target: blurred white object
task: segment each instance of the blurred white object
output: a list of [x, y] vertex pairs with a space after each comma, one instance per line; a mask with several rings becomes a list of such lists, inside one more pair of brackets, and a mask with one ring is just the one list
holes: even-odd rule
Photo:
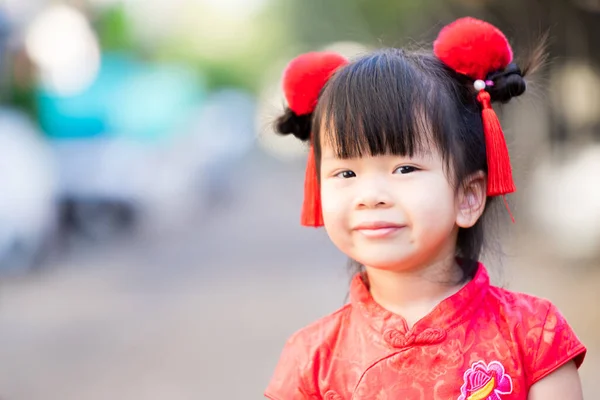
[[533, 176], [531, 201], [529, 202], [536, 224], [544, 231], [543, 235], [551, 241], [546, 247], [546, 251], [554, 252], [556, 256], [574, 260], [591, 259], [600, 255], [600, 145], [596, 144], [578, 150], [570, 157], [569, 161], [561, 163], [549, 160], [539, 164]]
[[72, 95], [82, 92], [93, 83], [99, 71], [100, 65], [100, 48], [96, 35], [84, 15], [76, 9], [62, 4], [57, 4], [49, 7], [40, 13], [32, 22], [28, 30], [25, 43], [28, 54], [38, 67], [42, 85], [52, 92], [62, 95]]
[[141, 141], [117, 134], [84, 139], [65, 139], [54, 141], [52, 145], [60, 164], [61, 196], [73, 202], [76, 208], [76, 223], [89, 235], [97, 237], [108, 236], [118, 225], [111, 227], [106, 224], [122, 224], [111, 215], [101, 216], [103, 206], [107, 212], [130, 210], [134, 214], [144, 214], [138, 221], [161, 230], [171, 226], [176, 227], [187, 220], [192, 212], [203, 209], [209, 200], [226, 200], [235, 163], [251, 149], [255, 141], [254, 124], [256, 102], [252, 95], [236, 89], [223, 89], [212, 94], [169, 130], [177, 133], [166, 134], [164, 140], [152, 141]]
[[133, 221], [129, 219], [143, 213], [142, 220], [153, 226], [162, 226], [166, 224], [177, 224], [189, 211], [192, 205], [198, 205], [200, 200], [195, 194], [196, 184], [203, 177], [191, 169], [189, 157], [173, 145], [149, 143], [123, 138], [98, 137], [84, 140], [78, 139], [54, 141], [52, 146], [59, 163], [61, 197], [72, 203], [76, 227], [86, 235], [94, 239], [105, 239]]
[[55, 227], [56, 217], [56, 171], [53, 158], [41, 135], [28, 118], [14, 111], [0, 109], [0, 269], [11, 267], [24, 268], [36, 256]]

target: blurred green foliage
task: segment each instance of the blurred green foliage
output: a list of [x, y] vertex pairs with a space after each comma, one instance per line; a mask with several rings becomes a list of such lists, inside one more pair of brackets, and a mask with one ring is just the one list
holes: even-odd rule
[[97, 33], [101, 48], [105, 51], [114, 51], [136, 53], [137, 51], [135, 39], [133, 34], [125, 7], [120, 3], [115, 6], [105, 9], [98, 14], [93, 22], [93, 25]]

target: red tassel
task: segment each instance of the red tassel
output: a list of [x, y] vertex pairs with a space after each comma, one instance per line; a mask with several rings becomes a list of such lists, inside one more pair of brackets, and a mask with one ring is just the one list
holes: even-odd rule
[[504, 195], [510, 193], [515, 192], [516, 188], [513, 180], [510, 159], [504, 135], [498, 118], [491, 105], [491, 101], [489, 93], [482, 89], [478, 94], [477, 98], [482, 106], [482, 119], [485, 138], [488, 169], [487, 195], [490, 196]]
[[301, 225], [309, 227], [319, 227], [323, 226], [323, 221], [320, 194], [320, 187], [317, 174], [316, 165], [313, 146], [311, 144], [310, 148], [307, 163], [304, 186], [304, 198], [301, 217]]

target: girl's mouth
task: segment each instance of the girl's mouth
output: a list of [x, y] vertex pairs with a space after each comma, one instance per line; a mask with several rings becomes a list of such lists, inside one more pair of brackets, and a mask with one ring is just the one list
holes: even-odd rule
[[374, 221], [358, 224], [354, 229], [366, 237], [371, 238], [383, 238], [392, 235], [400, 230], [405, 227], [405, 225], [384, 221]]

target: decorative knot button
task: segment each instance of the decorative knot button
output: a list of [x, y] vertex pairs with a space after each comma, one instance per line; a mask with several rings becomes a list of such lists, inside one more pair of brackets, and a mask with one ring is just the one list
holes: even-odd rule
[[412, 345], [416, 337], [413, 335], [408, 335], [398, 330], [394, 329], [389, 329], [384, 332], [383, 337], [385, 341], [393, 347], [397, 348], [401, 348]]
[[421, 345], [436, 344], [445, 340], [447, 334], [445, 330], [434, 328], [426, 328], [423, 332], [416, 334], [410, 332], [406, 334], [396, 329], [389, 329], [384, 332], [383, 337], [388, 344], [395, 348], [401, 348], [413, 345]]
[[444, 329], [431, 328], [427, 328], [422, 332], [418, 334], [415, 340], [415, 344], [435, 344], [440, 343], [446, 339], [447, 333]]

